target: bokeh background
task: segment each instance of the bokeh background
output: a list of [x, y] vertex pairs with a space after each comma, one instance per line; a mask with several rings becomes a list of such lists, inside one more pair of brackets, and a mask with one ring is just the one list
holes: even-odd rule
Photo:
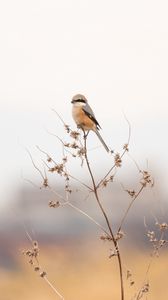
[[[138, 189], [140, 177], [134, 159], [142, 171], [148, 169], [154, 178], [155, 186], [145, 190], [130, 212], [124, 228], [126, 235], [121, 244], [123, 255], [125, 274], [127, 269], [131, 269], [135, 283], [132, 288], [126, 280], [127, 300], [131, 298], [143, 282], [152, 250], [145, 233], [144, 217], [151, 231], [155, 228], [155, 221], [166, 222], [168, 213], [167, 196], [168, 157], [167, 153], [168, 143], [167, 135], [168, 91], [167, 87], [168, 75], [168, 34], [167, 1], [90, 1], [86, 0], [54, 1], [49, 0], [11, 1], [7, 0], [0, 4], [0, 96], [1, 154], [0, 191], [1, 195], [0, 208], [0, 300], [19, 299], [56, 299], [55, 295], [31, 268], [20, 252], [30, 246], [26, 232], [39, 242], [41, 262], [52, 281], [68, 299], [119, 299], [118, 278], [118, 271], [114, 261], [108, 259], [110, 245], [99, 240], [101, 232], [95, 226], [82, 216], [69, 208], [50, 209], [47, 203], [54, 198], [50, 192], [39, 188], [43, 182], [33, 165], [26, 149], [28, 149], [39, 168], [43, 170], [42, 161], [45, 157], [37, 150], [36, 144], [60, 162], [62, 157], [62, 146], [54, 134], [65, 140], [68, 138], [61, 122], [53, 110], [57, 111], [71, 128], [75, 129], [71, 114], [71, 97], [78, 92], [83, 93], [88, 99], [102, 127], [102, 135], [111, 149], [120, 153], [128, 138], [128, 126], [124, 114], [131, 124], [130, 154], [133, 159], [126, 155], [121, 168], [116, 175], [114, 183], [100, 193], [115, 229], [130, 200], [121, 187]], [[167, 253], [163, 251], [162, 255], [153, 263], [149, 277], [151, 285], [149, 299], [167, 299], [168, 293], [166, 282], [166, 274]], [[107, 156], [95, 136], [91, 133], [88, 139], [90, 160], [97, 180], [101, 178], [112, 163], [112, 157]], [[72, 203], [83, 209], [101, 222], [102, 218], [92, 197], [87, 198], [87, 192], [72, 179], [71, 183], [74, 192], [71, 196]], [[89, 184], [89, 179], [85, 167], [81, 168], [79, 160], [71, 159], [68, 166], [73, 175]], [[56, 190], [64, 194], [63, 182], [57, 175], [53, 175], [50, 180]]]

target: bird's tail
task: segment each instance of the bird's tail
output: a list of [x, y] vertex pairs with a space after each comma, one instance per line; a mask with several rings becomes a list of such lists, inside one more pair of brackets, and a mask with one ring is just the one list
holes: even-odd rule
[[95, 130], [95, 132], [102, 144], [107, 152], [109, 152], [110, 151], [108, 147], [102, 138], [98, 130]]

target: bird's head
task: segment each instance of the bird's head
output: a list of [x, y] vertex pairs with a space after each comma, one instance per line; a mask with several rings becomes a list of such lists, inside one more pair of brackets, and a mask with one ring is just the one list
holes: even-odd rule
[[87, 100], [85, 96], [81, 94], [75, 94], [77, 95], [73, 96], [71, 103], [74, 104], [82, 104], [80, 105], [84, 104], [83, 105], [87, 103]]

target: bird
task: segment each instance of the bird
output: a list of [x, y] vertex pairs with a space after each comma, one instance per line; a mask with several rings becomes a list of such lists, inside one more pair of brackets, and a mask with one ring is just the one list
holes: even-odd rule
[[77, 94], [73, 96], [71, 103], [73, 104], [72, 109], [72, 116], [78, 128], [81, 128], [85, 133], [85, 131], [89, 132], [91, 130], [96, 133], [97, 136], [107, 152], [109, 152], [110, 151], [108, 147], [101, 136], [99, 132], [99, 129], [100, 131], [101, 127], [96, 118], [93, 111], [89, 105], [87, 100], [85, 96], [81, 94]]

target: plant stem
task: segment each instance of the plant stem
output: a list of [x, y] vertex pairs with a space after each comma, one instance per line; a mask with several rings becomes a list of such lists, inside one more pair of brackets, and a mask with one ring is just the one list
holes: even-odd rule
[[87, 146], [86, 139], [87, 141], [87, 136], [84, 131], [84, 140], [85, 154], [85, 158], [89, 173], [90, 174], [93, 186], [93, 191], [98, 204], [101, 211], [104, 217], [108, 228], [110, 233], [111, 238], [115, 247], [118, 260], [119, 269], [120, 275], [121, 296], [121, 300], [124, 300], [124, 291], [123, 274], [122, 265], [120, 252], [119, 249], [118, 244], [113, 233], [112, 226], [111, 226], [107, 215], [100, 201], [98, 193], [98, 186], [96, 186], [95, 180], [91, 169], [87, 153]]

